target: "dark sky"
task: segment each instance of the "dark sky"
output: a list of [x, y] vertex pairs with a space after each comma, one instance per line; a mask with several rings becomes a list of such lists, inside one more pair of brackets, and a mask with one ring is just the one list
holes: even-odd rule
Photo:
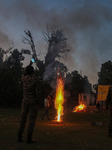
[[[83, 75], [87, 75], [91, 83], [97, 83], [97, 72], [100, 71], [101, 64], [109, 60], [112, 60], [112, 4], [112, 0], [52, 0], [0, 0], [0, 46], [4, 49], [8, 49], [11, 45], [11, 41], [13, 41], [15, 48], [21, 49], [22, 48], [26, 48], [26, 45], [22, 43], [23, 38], [24, 34], [24, 30], [30, 30], [35, 40], [37, 50], [44, 52], [40, 59], [44, 59], [44, 56], [46, 52], [46, 47], [47, 45], [43, 38], [42, 30], [46, 31], [47, 25], [51, 29], [62, 29], [64, 34], [68, 39], [68, 43], [71, 47], [71, 52], [68, 56], [64, 62], [68, 66], [70, 71], [74, 70], [78, 70]], [[29, 61], [28, 57], [25, 64]]]

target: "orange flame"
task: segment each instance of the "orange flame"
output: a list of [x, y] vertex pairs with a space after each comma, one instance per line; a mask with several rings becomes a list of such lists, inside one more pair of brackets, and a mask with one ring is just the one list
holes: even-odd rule
[[60, 78], [58, 78], [57, 81], [56, 94], [55, 103], [55, 107], [57, 112], [56, 117], [56, 121], [60, 122], [62, 119], [63, 113], [64, 115], [63, 110], [64, 96], [64, 91], [63, 93], [64, 89], [63, 80]]
[[78, 112], [85, 111], [86, 105], [85, 104], [81, 104], [77, 106], [76, 106], [73, 111], [74, 112]]

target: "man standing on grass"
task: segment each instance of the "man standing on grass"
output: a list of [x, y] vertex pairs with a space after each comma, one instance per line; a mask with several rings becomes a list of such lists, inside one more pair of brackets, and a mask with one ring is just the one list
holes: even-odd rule
[[109, 106], [109, 121], [108, 132], [108, 136], [111, 137], [112, 137], [112, 87], [111, 85], [108, 91], [106, 102], [106, 107], [107, 111]]
[[26, 72], [23, 76], [22, 78], [23, 86], [23, 94], [22, 105], [22, 109], [20, 121], [18, 133], [18, 141], [21, 142], [22, 142], [22, 137], [26, 122], [26, 121], [28, 114], [29, 111], [29, 119], [27, 133], [27, 143], [33, 143], [36, 141], [32, 140], [32, 136], [36, 120], [38, 109], [38, 98], [37, 94], [38, 94], [36, 89], [37, 89], [38, 82], [37, 78], [33, 75], [34, 71], [34, 69], [31, 65], [30, 63], [30, 65], [26, 67]]
[[47, 99], [46, 97], [44, 101], [45, 111], [43, 115], [42, 115], [41, 119], [44, 120], [44, 117], [47, 116], [47, 119], [50, 120], [49, 115], [50, 102], [50, 97], [48, 95]]

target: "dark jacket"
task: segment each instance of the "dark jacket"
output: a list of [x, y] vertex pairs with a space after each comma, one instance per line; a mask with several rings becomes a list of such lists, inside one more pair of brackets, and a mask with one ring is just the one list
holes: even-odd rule
[[112, 106], [112, 86], [110, 86], [108, 92], [106, 100], [106, 106], [108, 109], [108, 106]]
[[24, 103], [33, 104], [37, 104], [38, 103], [37, 92], [38, 81], [36, 77], [32, 75], [33, 76], [28, 75], [24, 75], [22, 76], [23, 88], [23, 101]]

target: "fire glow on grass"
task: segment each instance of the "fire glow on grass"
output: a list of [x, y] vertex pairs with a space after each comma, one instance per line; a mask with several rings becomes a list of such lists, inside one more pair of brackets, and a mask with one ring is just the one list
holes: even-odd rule
[[85, 111], [86, 107], [86, 105], [85, 104], [81, 104], [77, 106], [73, 109], [73, 112], [80, 112]]
[[57, 113], [56, 114], [56, 118], [55, 118], [57, 122], [61, 122], [62, 121], [62, 117], [64, 113], [63, 110], [64, 96], [64, 87], [62, 78], [58, 78], [57, 81], [56, 93], [55, 102], [55, 108]]

